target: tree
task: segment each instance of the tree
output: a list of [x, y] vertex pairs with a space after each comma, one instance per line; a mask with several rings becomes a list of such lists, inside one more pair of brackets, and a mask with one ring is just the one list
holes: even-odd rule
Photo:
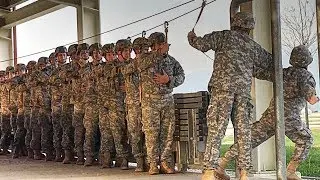
[[299, 45], [304, 45], [308, 47], [312, 54], [316, 53], [318, 48], [313, 45], [317, 42], [317, 35], [315, 26], [316, 22], [315, 3], [308, 0], [298, 0], [298, 6], [291, 5], [291, 7], [285, 8], [281, 18], [283, 26], [282, 27], [282, 45], [284, 46], [284, 50], [289, 56], [292, 49]]

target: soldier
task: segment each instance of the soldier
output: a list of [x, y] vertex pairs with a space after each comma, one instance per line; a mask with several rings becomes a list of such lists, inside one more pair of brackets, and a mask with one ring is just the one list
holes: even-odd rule
[[15, 68], [14, 73], [14, 75], [12, 79], [8, 82], [10, 85], [10, 103], [9, 108], [11, 116], [10, 117], [10, 121], [13, 134], [10, 133], [10, 141], [11, 149], [13, 149], [14, 132], [15, 133], [17, 129], [17, 121], [18, 109], [17, 104], [18, 98], [17, 85], [19, 84], [15, 83], [14, 83], [17, 76], [17, 72]]
[[62, 107], [62, 98], [63, 86], [64, 80], [60, 77], [60, 73], [66, 61], [66, 48], [61, 46], [62, 47], [57, 47], [55, 50], [55, 55], [57, 62], [57, 67], [53, 70], [49, 80], [50, 85], [51, 99], [51, 115], [53, 127], [53, 143], [55, 151], [55, 157], [54, 161], [57, 162], [63, 162], [62, 141], [63, 128], [64, 124], [62, 124], [63, 120]]
[[[307, 70], [307, 66], [312, 63], [313, 59], [307, 47], [302, 45], [294, 48], [291, 54], [290, 61], [291, 67], [285, 68], [283, 70], [284, 88], [285, 132], [287, 137], [296, 144], [294, 153], [287, 168], [287, 180], [296, 180], [300, 179], [295, 173], [300, 163], [306, 159], [313, 143], [313, 139], [310, 130], [302, 120], [301, 121], [300, 113], [307, 101], [312, 105], [318, 102], [319, 100], [316, 95], [316, 83], [312, 74]], [[251, 127], [252, 133], [252, 148], [255, 148], [270, 138], [275, 135], [274, 99], [272, 99], [269, 106], [262, 116], [260, 120], [255, 122]], [[229, 161], [235, 158], [238, 154], [237, 148], [239, 143], [232, 145], [221, 160], [216, 171], [223, 179], [230, 179], [226, 174], [224, 170]], [[261, 79], [273, 81], [273, 72], [261, 71], [255, 75]]]
[[[113, 67], [115, 58], [114, 45], [112, 42], [111, 44], [107, 44], [103, 46], [102, 50], [104, 56], [106, 60], [106, 63], [102, 63], [95, 73], [97, 85], [98, 98], [99, 114], [99, 126], [101, 134], [101, 138], [100, 159], [101, 168], [110, 168], [112, 165], [111, 154], [114, 150], [114, 146], [112, 133], [110, 127], [110, 118], [108, 109], [109, 97], [114, 95], [115, 92], [113, 91], [112, 80], [109, 79], [107, 75], [110, 75], [110, 71]], [[99, 56], [97, 51], [92, 53], [95, 56]]]
[[67, 50], [64, 46], [56, 47], [56, 51], [57, 61], [61, 63], [61, 67], [58, 74], [61, 80], [62, 100], [61, 98], [62, 110], [62, 115], [60, 123], [61, 126], [63, 131], [62, 138], [62, 146], [64, 150], [65, 156], [63, 162], [63, 164], [70, 164], [73, 159], [73, 142], [74, 142], [73, 138], [74, 130], [72, 126], [72, 122], [73, 106], [70, 101], [71, 99], [72, 90], [72, 86], [71, 82], [72, 80], [70, 76], [67, 75], [71, 72], [72, 72], [72, 67], [71, 63], [65, 64], [67, 57]]
[[240, 12], [233, 17], [231, 23], [231, 30], [215, 31], [202, 37], [197, 37], [193, 31], [189, 32], [188, 37], [189, 44], [200, 51], [205, 52], [211, 49], [215, 51], [215, 56], [213, 78], [213, 86], [211, 99], [207, 114], [208, 126], [209, 131], [204, 159], [204, 174], [202, 179], [215, 179], [214, 169], [218, 167], [218, 159], [220, 152], [221, 141], [224, 137], [225, 133], [231, 113], [234, 113], [234, 122], [236, 126], [237, 136], [239, 144], [239, 156], [238, 167], [241, 173], [241, 179], [247, 179], [247, 171], [250, 167], [251, 137], [250, 127], [249, 129], [252, 113], [252, 105], [250, 102], [251, 80], [253, 75], [253, 70], [258, 68], [265, 69], [273, 69], [273, 62], [271, 54], [269, 53], [258, 44], [252, 40], [249, 34], [254, 27], [254, 20], [251, 14]]
[[23, 95], [24, 109], [24, 119], [25, 117], [24, 123], [24, 127], [26, 130], [25, 143], [28, 153], [28, 159], [33, 159], [34, 156], [33, 151], [30, 146], [32, 137], [32, 128], [31, 111], [32, 107], [31, 98], [31, 90], [30, 82], [32, 79], [31, 74], [35, 71], [36, 67], [36, 61], [29, 61], [26, 67], [27, 71], [26, 76], [26, 81], [25, 86], [26, 84], [26, 90], [25, 90]]
[[[88, 56], [83, 56], [81, 50], [82, 52], [83, 46], [86, 51], [88, 46], [84, 44], [80, 44], [77, 48], [75, 54], [70, 54], [71, 56], [74, 68], [74, 75], [72, 75], [72, 82], [73, 100], [74, 108], [72, 124], [74, 128], [74, 139], [75, 149], [78, 158], [76, 164], [79, 165], [83, 165], [84, 163], [84, 148], [85, 130], [84, 123], [85, 105], [83, 101], [84, 95], [84, 89], [85, 81], [84, 76], [88, 66], [87, 62], [88, 58]], [[74, 59], [75, 55], [76, 55], [81, 59], [75, 58]]]
[[[170, 174], [174, 173], [174, 168], [169, 164], [173, 162], [172, 153], [173, 136], [175, 124], [174, 113], [174, 105], [172, 93], [173, 89], [183, 83], [185, 78], [184, 71], [179, 62], [177, 61], [171, 56], [167, 54], [169, 47], [164, 34], [160, 32], [155, 32], [150, 35], [148, 39], [149, 39], [152, 51], [151, 56], [156, 55], [153, 59], [144, 54], [141, 58], [137, 59], [138, 68], [140, 75], [141, 91], [141, 99], [142, 117], [143, 129], [146, 138], [147, 154], [149, 165], [150, 165], [149, 174], [152, 175], [159, 173], [158, 164], [160, 163], [160, 173]], [[156, 60], [157, 59], [161, 59], [151, 64], [150, 68], [143, 70], [143, 64]]]
[[25, 78], [26, 66], [23, 64], [17, 64], [15, 68], [16, 73], [16, 77], [13, 80], [14, 86], [16, 87], [17, 97], [17, 104], [18, 111], [16, 119], [17, 119], [17, 129], [14, 133], [13, 152], [13, 154], [12, 158], [18, 158], [19, 156], [20, 150], [21, 152], [23, 147], [24, 149], [26, 130], [24, 127], [24, 113], [25, 115], [24, 108], [24, 92], [27, 89], [25, 84], [26, 76]]
[[[125, 79], [126, 99], [127, 117], [128, 129], [130, 136], [130, 143], [132, 147], [132, 152], [136, 160], [137, 164], [136, 172], [142, 172], [146, 170], [144, 168], [145, 164], [145, 149], [144, 134], [142, 131], [141, 113], [140, 98], [140, 89], [139, 74], [137, 71], [132, 73], [125, 73], [130, 71], [128, 68], [132, 66], [130, 65], [126, 66], [121, 70], [124, 75]], [[133, 49], [136, 55], [137, 59], [141, 57], [141, 54], [147, 54], [150, 46], [149, 40], [143, 37], [139, 37], [133, 41]], [[131, 63], [134, 60], [130, 59]]]
[[10, 81], [14, 76], [14, 67], [10, 66], [9, 65], [6, 69], [5, 81], [1, 88], [1, 132], [0, 147], [1, 145], [0, 149], [2, 149], [1, 155], [5, 155], [9, 153], [8, 151], [10, 139], [11, 131], [10, 116], [11, 116], [9, 108], [10, 104], [10, 95], [11, 85]]
[[46, 67], [48, 63], [48, 57], [42, 57], [38, 59], [37, 70], [31, 75], [32, 81], [32, 103], [33, 104], [31, 116], [32, 124], [32, 134], [31, 147], [34, 153], [34, 160], [42, 160], [41, 148], [46, 154], [45, 161], [49, 161], [53, 160], [53, 153], [52, 130], [52, 124], [50, 121], [50, 110], [51, 112], [50, 99], [48, 89], [48, 85], [49, 77]]
[[54, 52], [50, 54], [49, 59], [49, 64], [47, 68], [48, 73], [51, 77], [52, 72], [54, 71], [57, 66], [57, 60]]
[[[94, 159], [94, 142], [95, 133], [97, 132], [98, 124], [97, 119], [98, 121], [98, 115], [99, 107], [97, 103], [98, 97], [98, 93], [96, 89], [96, 82], [94, 76], [95, 69], [98, 68], [102, 58], [101, 54], [96, 55], [98, 56], [93, 57], [93, 63], [89, 63], [89, 70], [85, 73], [84, 77], [86, 82], [85, 85], [85, 96], [84, 94], [85, 112], [84, 119], [83, 121], [85, 129], [85, 134], [84, 151], [86, 159], [84, 165], [85, 166], [92, 166]], [[99, 44], [92, 44], [90, 51], [88, 45], [84, 42], [79, 49], [78, 47], [78, 52], [80, 53], [80, 57], [83, 61], [87, 61], [89, 58], [89, 54], [93, 55], [93, 51], [99, 50], [102, 46]]]

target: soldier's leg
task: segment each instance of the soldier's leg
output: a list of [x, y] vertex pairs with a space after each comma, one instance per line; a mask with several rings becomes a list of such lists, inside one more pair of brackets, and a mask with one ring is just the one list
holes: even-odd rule
[[85, 166], [91, 166], [93, 162], [93, 158], [94, 152], [93, 153], [94, 141], [94, 130], [96, 125], [94, 120], [98, 115], [98, 110], [96, 105], [90, 105], [92, 104], [88, 105], [87, 105], [85, 109], [85, 113], [84, 117], [83, 122], [85, 129], [85, 136], [84, 149], [84, 153], [86, 157]]
[[99, 111], [99, 126], [101, 134], [101, 138], [100, 159], [101, 167], [104, 168], [109, 168], [112, 166], [111, 153], [111, 152], [113, 148], [113, 138], [112, 133], [110, 127], [110, 120], [108, 114], [108, 109], [104, 107], [101, 107]]
[[32, 137], [31, 119], [31, 108], [26, 108], [24, 118], [25, 118], [24, 121], [24, 126], [26, 130], [25, 143], [28, 153], [28, 159], [33, 159], [33, 152], [30, 146], [30, 144]]
[[36, 107], [33, 107], [32, 112], [31, 118], [32, 122], [31, 123], [32, 131], [31, 148], [33, 150], [34, 154], [34, 159], [36, 160], [40, 160], [42, 159], [41, 150], [41, 128], [39, 123], [40, 115], [40, 108]]
[[58, 162], [62, 162], [62, 127], [60, 123], [62, 118], [62, 111], [61, 106], [53, 106], [52, 109], [52, 115], [53, 133], [53, 144], [55, 151], [55, 156], [56, 154], [55, 161]]
[[312, 134], [310, 129], [306, 127], [305, 123], [301, 121], [301, 119], [298, 112], [296, 113], [290, 113], [289, 117], [286, 117], [286, 122], [285, 120], [286, 127], [285, 131], [286, 135], [291, 141], [295, 143], [295, 150], [287, 167], [287, 173], [288, 179], [300, 179], [295, 173], [301, 162], [303, 162], [307, 157], [311, 148], [313, 143], [313, 139]]
[[17, 119], [16, 117], [17, 121], [16, 122], [17, 128], [16, 132], [14, 132], [13, 153], [13, 158], [18, 158], [19, 156], [20, 151], [22, 148], [22, 142], [24, 143], [23, 139], [25, 135], [24, 122], [24, 112], [23, 108], [19, 108], [18, 110]]
[[168, 97], [170, 98], [163, 99], [159, 102], [162, 104], [163, 108], [161, 109], [160, 124], [161, 125], [160, 130], [160, 145], [161, 161], [160, 170], [161, 172], [166, 174], [170, 174], [174, 173], [174, 168], [170, 166], [173, 160], [172, 154], [173, 136], [175, 128], [175, 109], [173, 99], [173, 97]]
[[142, 112], [142, 116], [143, 130], [145, 134], [145, 141], [147, 149], [147, 156], [148, 162], [150, 166], [149, 173], [151, 175], [158, 174], [159, 172], [158, 168], [157, 167], [159, 163], [160, 153], [159, 144], [160, 138], [159, 140], [160, 134], [160, 109], [158, 106], [157, 100], [153, 101], [153, 99], [143, 99], [141, 104]]
[[77, 154], [78, 159], [77, 160], [77, 164], [79, 165], [83, 165], [84, 163], [84, 149], [83, 149], [85, 134], [85, 130], [83, 122], [84, 114], [84, 106], [81, 104], [83, 103], [76, 103], [74, 106], [74, 110], [72, 124], [74, 128], [74, 138], [75, 150]]
[[125, 116], [124, 107], [116, 106], [114, 103], [110, 109], [109, 107], [110, 125], [111, 129], [113, 138], [114, 138], [114, 142], [116, 150], [117, 157], [121, 159], [121, 169], [126, 170], [128, 169], [128, 154], [129, 156], [128, 147], [127, 131], [125, 128]]
[[73, 135], [74, 133], [72, 125], [72, 105], [65, 105], [62, 110], [63, 116], [61, 120], [61, 125], [63, 130], [62, 141], [62, 146], [64, 150], [65, 156], [64, 160], [63, 161], [64, 164], [69, 164], [73, 158], [73, 152], [72, 154], [73, 146]]
[[45, 109], [40, 109], [39, 124], [40, 122], [41, 130], [41, 144], [43, 152], [47, 153], [46, 154], [46, 161], [52, 161], [53, 159], [53, 132], [53, 126], [49, 115], [49, 111]]
[[10, 152], [8, 152], [9, 146], [7, 142], [10, 137], [11, 132], [10, 117], [10, 111], [8, 109], [2, 108], [1, 125], [1, 132], [0, 147], [1, 145], [0, 149], [2, 149], [2, 152], [0, 154], [6, 155], [6, 154]]
[[251, 125], [250, 125], [252, 118], [252, 110], [253, 106], [250, 102], [249, 98], [241, 96], [242, 95], [236, 95], [235, 98], [234, 108], [235, 120], [234, 118], [237, 133], [238, 149], [238, 167], [244, 175], [242, 176], [246, 176], [247, 172], [250, 168], [251, 158]]
[[17, 120], [18, 112], [18, 108], [13, 108], [11, 111], [11, 120], [10, 124], [11, 122], [12, 131], [15, 132], [16, 132], [17, 128]]

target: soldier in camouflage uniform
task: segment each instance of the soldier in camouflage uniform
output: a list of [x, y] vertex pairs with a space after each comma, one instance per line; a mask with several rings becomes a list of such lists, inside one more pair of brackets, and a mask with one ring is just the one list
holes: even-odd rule
[[11, 128], [10, 119], [11, 113], [9, 109], [10, 103], [10, 96], [11, 84], [10, 80], [14, 77], [14, 69], [11, 65], [6, 68], [6, 72], [4, 84], [1, 87], [1, 130], [0, 149], [2, 149], [1, 155], [5, 155], [9, 153], [8, 150], [10, 142]]
[[[105, 73], [110, 74], [110, 71], [107, 69], [112, 69], [115, 58], [114, 45], [113, 43], [107, 44], [103, 46], [102, 50], [104, 56], [106, 60], [106, 63], [102, 63], [95, 73], [97, 90], [99, 94], [98, 98], [99, 114], [99, 126], [101, 134], [100, 160], [101, 168], [109, 168], [112, 166], [111, 153], [114, 149], [113, 136], [110, 127], [110, 118], [107, 104], [109, 103], [108, 97], [113, 93], [112, 88], [113, 86], [108, 85], [111, 80], [104, 75]], [[94, 54], [99, 53], [97, 52], [93, 52]]]
[[34, 153], [33, 155], [33, 151], [30, 146], [31, 145], [32, 133], [32, 128], [31, 111], [32, 107], [31, 96], [31, 90], [30, 81], [32, 81], [32, 79], [31, 74], [35, 71], [36, 67], [36, 61], [29, 61], [26, 67], [27, 71], [26, 76], [26, 83], [25, 81], [26, 89], [23, 94], [24, 110], [24, 127], [26, 130], [25, 143], [28, 153], [28, 159], [33, 159]]
[[14, 133], [13, 152], [13, 158], [18, 158], [23, 147], [25, 143], [25, 139], [24, 138], [26, 134], [26, 130], [24, 127], [24, 113], [25, 115], [24, 109], [25, 111], [24, 104], [24, 91], [26, 91], [26, 87], [25, 83], [26, 77], [25, 78], [26, 66], [23, 64], [17, 64], [15, 68], [16, 74], [15, 78], [14, 78], [12, 83], [15, 85], [17, 94], [17, 101], [18, 113], [16, 118], [17, 120], [17, 129]]
[[[86, 158], [86, 162], [85, 160], [84, 166], [92, 166], [94, 159], [94, 148], [95, 140], [94, 138], [98, 128], [98, 115], [99, 110], [98, 97], [98, 93], [96, 87], [96, 81], [94, 73], [95, 73], [97, 68], [99, 68], [102, 59], [101, 52], [101, 44], [94, 44], [90, 47], [90, 51], [88, 45], [84, 43], [78, 50], [80, 54], [80, 58], [87, 62], [90, 54], [93, 58], [93, 62], [88, 64], [88, 68], [84, 75], [85, 83], [85, 93], [84, 97], [85, 109], [85, 113], [83, 122], [85, 129], [85, 136], [84, 151]], [[93, 53], [96, 55], [93, 57]]]
[[[140, 90], [139, 73], [136, 71], [132, 73], [126, 73], [131, 71], [128, 68], [132, 67], [130, 65], [123, 67], [121, 71], [124, 75], [125, 79], [126, 99], [127, 117], [128, 129], [130, 137], [130, 143], [132, 147], [132, 152], [136, 160], [137, 164], [136, 172], [141, 172], [145, 171], [144, 166], [145, 168], [145, 141], [144, 134], [142, 131], [142, 127], [141, 116], [142, 114], [140, 102]], [[133, 49], [136, 55], [136, 59], [140, 58], [141, 54], [147, 54], [150, 46], [149, 40], [143, 37], [138, 37], [140, 38], [135, 39], [133, 43]], [[131, 59], [129, 60], [132, 62], [135, 60]]]
[[204, 172], [203, 179], [215, 179], [214, 169], [218, 167], [218, 160], [220, 152], [221, 141], [224, 137], [225, 133], [231, 113], [234, 113], [234, 119], [235, 127], [239, 144], [239, 156], [238, 167], [241, 171], [241, 179], [247, 179], [247, 171], [250, 167], [251, 141], [251, 135], [250, 124], [252, 117], [252, 105], [250, 102], [250, 95], [253, 72], [254, 69], [273, 69], [273, 64], [272, 55], [251, 39], [249, 35], [250, 31], [254, 28], [254, 20], [251, 14], [241, 12], [232, 17], [231, 30], [216, 31], [198, 38], [192, 30], [188, 35], [189, 44], [200, 51], [205, 52], [211, 49], [215, 52], [215, 56], [213, 78], [213, 86], [211, 99], [207, 114], [208, 126], [208, 136], [206, 148], [206, 152], [204, 158]]
[[41, 148], [46, 154], [46, 161], [51, 161], [53, 158], [53, 153], [52, 130], [52, 124], [50, 121], [50, 113], [51, 109], [50, 100], [50, 95], [48, 91], [48, 85], [49, 77], [46, 67], [48, 63], [48, 57], [41, 57], [38, 61], [37, 66], [37, 70], [31, 74], [32, 81], [31, 82], [32, 89], [31, 93], [32, 99], [31, 98], [32, 104], [32, 111], [31, 115], [32, 125], [32, 134], [31, 147], [34, 153], [34, 160], [42, 160]]
[[[158, 164], [160, 163], [160, 173], [171, 174], [175, 172], [171, 164], [173, 160], [172, 153], [173, 134], [175, 126], [174, 111], [174, 105], [172, 93], [173, 89], [183, 83], [185, 78], [184, 71], [179, 62], [169, 55], [168, 54], [169, 46], [163, 33], [159, 32], [156, 32], [151, 34], [148, 38], [150, 42], [152, 51], [150, 54], [142, 54], [140, 58], [136, 59], [136, 65], [140, 74], [141, 92], [142, 124], [146, 139], [147, 153], [148, 161], [150, 166], [149, 173], [150, 175], [159, 174]], [[145, 67], [146, 63], [150, 66]]]
[[72, 161], [74, 156], [73, 153], [73, 142], [74, 142], [73, 138], [74, 130], [72, 126], [72, 122], [73, 106], [70, 101], [72, 92], [71, 76], [68, 75], [72, 72], [72, 64], [70, 63], [65, 64], [67, 57], [67, 51], [66, 47], [62, 46], [56, 48], [56, 53], [58, 64], [59, 62], [61, 64], [58, 73], [59, 81], [61, 81], [60, 86], [62, 94], [61, 99], [61, 105], [62, 111], [60, 121], [60, 125], [62, 128], [62, 141], [61, 143], [64, 150], [65, 158], [64, 156], [63, 164], [68, 164]]
[[[74, 108], [72, 124], [75, 130], [74, 133], [74, 139], [75, 149], [78, 158], [76, 164], [81, 165], [85, 164], [84, 163], [84, 149], [85, 129], [83, 121], [85, 111], [85, 109], [83, 100], [85, 88], [84, 90], [85, 81], [84, 76], [88, 66], [87, 62], [88, 58], [88, 56], [84, 57], [85, 58], [81, 57], [81, 50], [83, 45], [82, 44], [78, 46], [77, 45], [77, 50], [74, 54], [80, 57], [80, 59], [77, 58], [73, 58], [73, 67], [74, 69], [72, 77], [72, 82], [73, 100]], [[87, 51], [87, 46], [85, 48]]]
[[[316, 95], [316, 83], [312, 74], [307, 70], [307, 66], [312, 63], [312, 57], [307, 47], [301, 45], [294, 48], [291, 54], [290, 61], [291, 67], [285, 68], [283, 69], [284, 89], [284, 97], [285, 131], [287, 137], [296, 144], [294, 153], [288, 166], [287, 175], [287, 179], [294, 180], [300, 179], [295, 173], [300, 163], [306, 159], [313, 143], [313, 139], [310, 130], [301, 119], [300, 114], [301, 110], [304, 109], [307, 100], [311, 104], [316, 104], [319, 100]], [[252, 133], [252, 148], [255, 148], [270, 138], [275, 135], [275, 128], [274, 105], [274, 99], [272, 99], [269, 106], [262, 116], [260, 120], [255, 122], [251, 127]], [[237, 148], [239, 143], [233, 144], [220, 161], [219, 166], [215, 172], [225, 179], [230, 179], [226, 174], [224, 170], [229, 161], [235, 158], [238, 154]], [[273, 72], [267, 71], [256, 72], [256, 77], [267, 80], [273, 81]]]

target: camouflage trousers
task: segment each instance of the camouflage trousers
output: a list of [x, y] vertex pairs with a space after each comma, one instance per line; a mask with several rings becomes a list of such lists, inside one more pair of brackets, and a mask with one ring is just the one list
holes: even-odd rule
[[109, 99], [108, 103], [106, 104], [107, 108], [107, 116], [106, 116], [110, 124], [110, 129], [112, 134], [113, 140], [115, 146], [117, 157], [122, 158], [128, 158], [129, 154], [129, 147], [128, 142], [126, 125], [125, 114], [125, 108], [122, 101], [120, 103], [118, 99]]
[[94, 145], [95, 141], [94, 139], [96, 131], [98, 124], [98, 108], [97, 104], [92, 104], [90, 103], [85, 105], [85, 112], [83, 120], [83, 122], [85, 130], [84, 150], [84, 153], [86, 157], [93, 157], [94, 155]]
[[62, 128], [62, 148], [65, 150], [72, 150], [74, 146], [73, 144], [74, 140], [74, 129], [72, 126], [72, 119], [73, 109], [73, 105], [67, 104], [69, 105], [64, 105], [63, 103], [62, 108], [62, 115], [61, 119], [60, 124]]
[[62, 107], [60, 106], [54, 106], [53, 104], [52, 109], [51, 116], [52, 120], [53, 130], [53, 145], [55, 150], [62, 150], [62, 125], [64, 124], [61, 124], [62, 118]]
[[24, 127], [26, 130], [25, 140], [25, 144], [28, 150], [29, 148], [30, 150], [30, 145], [32, 137], [32, 130], [31, 121], [32, 123], [31, 118], [31, 107], [25, 107], [24, 116]]
[[[295, 143], [295, 150], [291, 158], [292, 161], [302, 162], [306, 159], [313, 143], [312, 135], [310, 129], [306, 127], [305, 123], [301, 121], [300, 114], [300, 110], [295, 110], [294, 107], [290, 109], [290, 106], [285, 106], [285, 134], [291, 141]], [[274, 107], [273, 100], [268, 108], [263, 114], [260, 120], [254, 123], [251, 128], [252, 134], [252, 148], [255, 148], [270, 138], [275, 135], [275, 126], [276, 120], [274, 116]], [[238, 151], [237, 151], [239, 144], [237, 143], [232, 145], [229, 150], [225, 154], [225, 158], [229, 160], [233, 159], [238, 155]]]
[[21, 147], [25, 144], [26, 128], [25, 130], [24, 125], [25, 117], [24, 119], [25, 112], [24, 108], [19, 108], [18, 110], [17, 117], [16, 126], [17, 124], [17, 129], [14, 133], [14, 139], [13, 146], [20, 148]]
[[13, 108], [11, 109], [10, 110], [11, 114], [10, 119], [11, 127], [13, 132], [16, 132], [17, 128], [17, 120], [18, 112], [18, 108]]
[[101, 145], [100, 152], [101, 154], [105, 153], [112, 152], [114, 148], [113, 149], [114, 144], [113, 142], [113, 138], [110, 126], [110, 120], [108, 114], [108, 109], [104, 107], [101, 107], [99, 110], [99, 127], [101, 135]]
[[226, 130], [230, 117], [232, 116], [233, 121], [237, 134], [236, 134], [238, 141], [239, 146], [238, 147], [239, 156], [238, 157], [238, 168], [247, 170], [250, 168], [251, 158], [251, 136], [250, 123], [252, 119], [252, 105], [249, 98], [247, 96], [243, 96], [232, 93], [233, 92], [221, 91], [217, 92], [213, 91], [207, 113], [208, 134], [206, 147], [206, 151], [204, 157], [204, 169], [210, 169], [218, 167], [218, 160], [220, 153], [221, 142], [225, 135]]
[[53, 149], [53, 128], [51, 120], [49, 113], [49, 111], [45, 109], [37, 107], [33, 107], [31, 114], [31, 121], [32, 133], [31, 146], [30, 144], [31, 149], [36, 150], [41, 150], [41, 149], [45, 152], [52, 151]]
[[174, 104], [173, 98], [171, 94], [161, 96], [163, 95], [147, 95], [143, 96], [141, 105], [142, 111], [142, 116], [143, 130], [145, 134], [145, 138], [147, 150], [147, 157], [149, 163], [159, 163], [159, 161], [171, 163], [173, 160], [172, 154], [173, 136], [175, 127]]
[[73, 115], [72, 124], [74, 128], [74, 139], [75, 151], [78, 155], [79, 157], [79, 154], [83, 154], [84, 148], [83, 150], [85, 136], [84, 119], [85, 110], [84, 109], [84, 104], [81, 102], [76, 102], [74, 105], [74, 110]]
[[145, 156], [145, 151], [146, 151], [144, 134], [142, 130], [142, 112], [139, 99], [129, 104], [127, 100], [127, 119], [128, 129], [130, 137], [130, 143], [132, 148], [132, 152], [135, 158], [140, 158]]
[[1, 122], [1, 131], [0, 148], [3, 149], [8, 149], [10, 144], [11, 129], [10, 118], [10, 112], [8, 108], [4, 107], [2, 107]]

